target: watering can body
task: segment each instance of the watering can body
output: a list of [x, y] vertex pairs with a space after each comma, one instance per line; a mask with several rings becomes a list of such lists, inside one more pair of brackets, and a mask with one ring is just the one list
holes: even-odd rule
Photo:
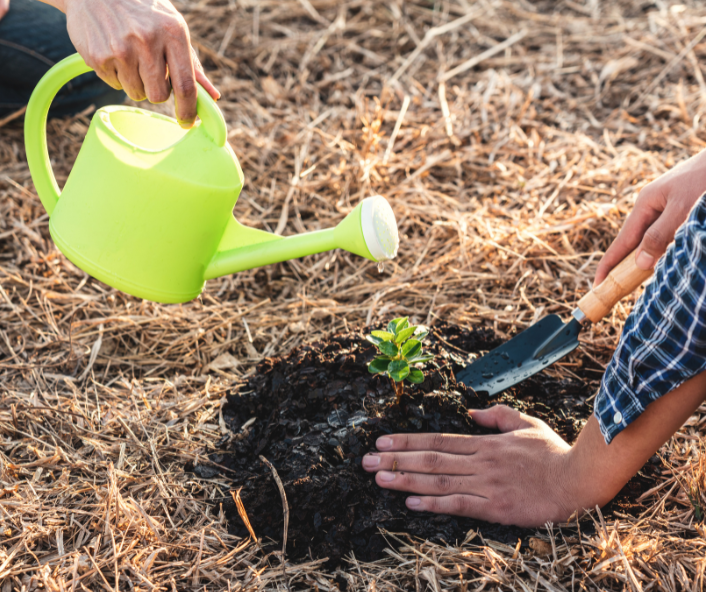
[[[205, 270], [217, 249], [227, 223], [234, 220], [231, 213], [242, 186], [243, 175], [236, 158], [229, 146], [218, 148], [201, 128], [185, 134], [167, 118], [141, 110], [124, 108], [104, 108], [93, 118], [83, 146], [59, 200], [50, 217], [50, 232], [59, 249], [73, 262], [91, 275], [119, 289], [143, 298], [164, 302], [183, 302], [195, 298], [203, 290]], [[173, 145], [154, 151], [146, 147], [152, 139], [175, 141]], [[139, 137], [138, 148], [129, 147], [125, 139]]]
[[[75, 265], [108, 285], [144, 299], [168, 303], [188, 301], [200, 295], [206, 280], [233, 272], [339, 247], [373, 260], [382, 259], [374, 254], [381, 241], [367, 245], [361, 218], [365, 204], [360, 205], [336, 228], [285, 238], [241, 225], [231, 213], [244, 182], [238, 159], [228, 143], [226, 125], [220, 110], [203, 88], [199, 87], [197, 111], [201, 120], [190, 130], [183, 130], [173, 118], [129, 106], [102, 107], [94, 114], [82, 147], [61, 193], [51, 170], [46, 139], [47, 112], [55, 94], [69, 80], [89, 70], [78, 54], [62, 61], [48, 72], [34, 91], [26, 112], [25, 129], [27, 157], [35, 187], [50, 217], [49, 230], [56, 245]], [[376, 201], [378, 209], [386, 206]]]

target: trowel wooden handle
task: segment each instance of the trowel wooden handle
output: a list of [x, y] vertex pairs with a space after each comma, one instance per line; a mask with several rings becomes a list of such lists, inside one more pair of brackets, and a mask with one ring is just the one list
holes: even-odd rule
[[593, 324], [604, 318], [618, 301], [630, 294], [647, 279], [652, 275], [653, 270], [643, 270], [637, 267], [635, 259], [636, 251], [633, 251], [620, 263], [612, 270], [602, 283], [588, 293], [579, 301], [577, 306]]

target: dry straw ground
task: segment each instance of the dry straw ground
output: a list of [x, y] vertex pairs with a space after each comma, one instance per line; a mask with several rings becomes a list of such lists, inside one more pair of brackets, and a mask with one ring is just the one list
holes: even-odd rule
[[[127, 297], [93, 280], [67, 262], [48, 238], [47, 219], [35, 194], [24, 159], [20, 120], [0, 123], [0, 590], [250, 590], [319, 589], [391, 590], [577, 590], [581, 589], [704, 590], [706, 532], [698, 517], [706, 503], [706, 465], [698, 444], [706, 422], [705, 406], [667, 446], [670, 456], [663, 483], [647, 497], [651, 508], [643, 517], [606, 521], [596, 513], [597, 535], [564, 536], [556, 526], [540, 532], [529, 552], [470, 537], [465, 545], [408, 544], [378, 564], [349, 563], [332, 574], [315, 561], [281, 569], [278, 556], [262, 554], [252, 542], [229, 536], [218, 502], [230, 495], [226, 478], [202, 479], [182, 470], [188, 461], [203, 461], [225, 428], [218, 410], [231, 382], [249, 371], [255, 362], [335, 329], [410, 314], [419, 322], [487, 323], [506, 335], [551, 311], [566, 314], [589, 286], [598, 259], [617, 232], [639, 189], [661, 172], [704, 147], [706, 9], [696, 0], [678, 4], [664, 0], [490, 0], [468, 1], [196, 0], [180, 5], [192, 27], [194, 44], [223, 94], [221, 105], [248, 182], [235, 211], [245, 223], [286, 234], [316, 229], [338, 222], [362, 197], [379, 191], [391, 200], [402, 230], [400, 257], [380, 274], [373, 264], [343, 253], [324, 254], [212, 282], [200, 300], [181, 306], [163, 306]], [[632, 301], [627, 298], [606, 321], [584, 333], [584, 350], [554, 370], [569, 374], [585, 360], [607, 361]], [[90, 119], [88, 114], [49, 123], [50, 146], [60, 184], [66, 178]]]

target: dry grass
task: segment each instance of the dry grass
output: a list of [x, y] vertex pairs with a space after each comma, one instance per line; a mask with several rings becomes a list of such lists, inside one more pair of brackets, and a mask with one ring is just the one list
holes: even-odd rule
[[[706, 407], [667, 445], [669, 465], [647, 515], [607, 523], [596, 513], [599, 534], [567, 536], [555, 528], [541, 532], [529, 553], [472, 537], [461, 547], [411, 543], [374, 565], [352, 561], [335, 576], [315, 562], [280, 569], [279, 558], [265, 556], [251, 542], [230, 537], [217, 502], [229, 495], [227, 477], [199, 478], [182, 470], [186, 462], [202, 463], [225, 428], [218, 411], [231, 381], [247, 373], [258, 360], [335, 329], [410, 314], [416, 322], [487, 323], [506, 335], [551, 311], [566, 314], [590, 284], [600, 253], [610, 244], [639, 189], [670, 166], [703, 148], [704, 76], [706, 10], [701, 3], [635, 0], [391, 2], [308, 0], [201, 0], [182, 4], [204, 64], [223, 93], [221, 104], [248, 183], [235, 209], [242, 222], [286, 234], [328, 226], [340, 220], [362, 197], [378, 192], [387, 196], [398, 216], [402, 238], [400, 257], [379, 275], [374, 265], [338, 251], [210, 282], [202, 299], [179, 307], [138, 301], [96, 282], [66, 261], [48, 238], [47, 221], [27, 172], [19, 121], [0, 123], [0, 435], [0, 574], [1, 590], [185, 590], [336, 589], [344, 578], [355, 590], [575, 590], [582, 589], [703, 590], [706, 532], [694, 515], [695, 491], [704, 504], [704, 455], [698, 444], [706, 421]], [[625, 299], [607, 320], [585, 332], [583, 350], [552, 371], [567, 373], [588, 358], [605, 364], [633, 300]], [[50, 123], [50, 143], [59, 182], [64, 182], [89, 121], [86, 115]]]

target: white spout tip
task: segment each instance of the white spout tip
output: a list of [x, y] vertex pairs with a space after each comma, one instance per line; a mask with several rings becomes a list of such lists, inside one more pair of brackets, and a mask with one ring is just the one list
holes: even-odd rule
[[379, 195], [363, 199], [361, 213], [361, 222], [364, 239], [371, 254], [377, 262], [393, 259], [397, 254], [399, 243], [399, 235], [394, 212], [386, 199]]

